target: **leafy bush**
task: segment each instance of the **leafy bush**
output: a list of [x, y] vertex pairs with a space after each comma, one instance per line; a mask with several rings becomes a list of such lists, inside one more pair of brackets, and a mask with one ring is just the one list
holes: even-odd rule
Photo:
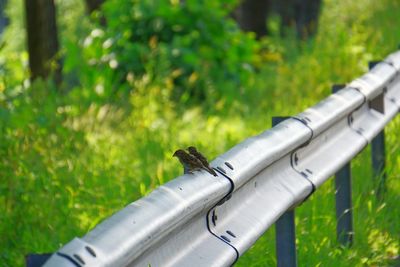
[[227, 18], [236, 1], [194, 0], [183, 1], [155, 0], [146, 1], [130, 0], [111, 0], [104, 3], [103, 10], [107, 25], [93, 30], [83, 43], [85, 56], [93, 74], [89, 77], [82, 77], [86, 83], [85, 87], [94, 88], [97, 94], [109, 96], [132, 87], [132, 81], [146, 74], [150, 80], [173, 87], [173, 95], [174, 99], [186, 100], [193, 99], [213, 102], [223, 94], [235, 96], [250, 83], [250, 75], [254, 70], [254, 64], [258, 44], [252, 35], [241, 32], [234, 21]]

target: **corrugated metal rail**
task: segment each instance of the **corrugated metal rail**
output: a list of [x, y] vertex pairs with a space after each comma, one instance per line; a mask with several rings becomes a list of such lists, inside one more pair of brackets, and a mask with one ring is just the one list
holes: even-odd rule
[[181, 176], [161, 186], [145, 197], [134, 202], [101, 223], [82, 238], [75, 238], [51, 256], [44, 266], [153, 266], [230, 266], [273, 224], [287, 211], [303, 202], [330, 177], [343, 167], [369, 143], [400, 110], [400, 51], [390, 55], [364, 75], [350, 83], [341, 90], [301, 113], [282, 122], [257, 136], [249, 138], [215, 159], [211, 164], [218, 172], [218, 176], [214, 177], [206, 172], [198, 172]]

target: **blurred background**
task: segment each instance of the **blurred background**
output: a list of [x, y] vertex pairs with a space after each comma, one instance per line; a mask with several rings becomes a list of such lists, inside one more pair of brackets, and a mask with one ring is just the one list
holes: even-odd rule
[[[85, 0], [0, 0], [0, 266], [24, 266], [24, 254], [52, 252], [76, 236], [82, 236], [102, 220], [131, 202], [147, 194], [156, 187], [181, 174], [183, 170], [172, 154], [178, 148], [194, 145], [211, 159], [248, 137], [271, 127], [271, 117], [294, 115], [331, 94], [331, 84], [349, 82], [368, 70], [368, 61], [381, 59], [398, 48], [400, 41], [400, 0], [342, 0], [263, 0]], [[396, 266], [394, 261], [400, 253], [400, 162], [399, 141], [400, 121], [398, 117], [387, 128], [388, 191], [383, 200], [377, 201], [374, 197], [375, 186], [370, 176], [368, 149], [354, 161], [353, 199], [354, 207], [355, 243], [351, 249], [343, 249], [337, 245], [335, 235], [334, 185], [328, 182], [296, 211], [298, 255], [300, 266]], [[238, 261], [237, 266], [275, 266], [274, 233], [272, 228]]]

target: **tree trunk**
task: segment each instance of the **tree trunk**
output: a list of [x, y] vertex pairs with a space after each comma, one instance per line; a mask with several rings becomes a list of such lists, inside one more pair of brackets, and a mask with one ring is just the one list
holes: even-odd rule
[[297, 35], [299, 39], [306, 39], [316, 34], [318, 23], [318, 19], [320, 11], [321, 5], [322, 0], [282, 0], [278, 2], [278, 11], [281, 17], [281, 32], [284, 36], [285, 28], [291, 28], [296, 30]]
[[26, 20], [27, 38], [29, 57], [29, 64], [31, 72], [31, 79], [33, 80], [39, 77], [43, 78], [47, 78], [50, 74], [54, 74], [54, 79], [58, 85], [61, 81], [61, 67], [60, 60], [57, 59], [57, 53], [59, 49], [58, 37], [57, 36], [56, 13], [54, 0], [25, 0]]
[[299, 38], [305, 39], [316, 34], [317, 29], [319, 13], [320, 13], [321, 0], [305, 0], [301, 1], [297, 0], [296, 15], [296, 27]]
[[[105, 0], [86, 0], [86, 8], [88, 15], [92, 14], [92, 12], [93, 12], [100, 9], [101, 5], [103, 4]], [[98, 14], [98, 16], [97, 18], [101, 26], [106, 26], [106, 20], [103, 14]]]
[[7, 0], [0, 0], [0, 37], [5, 28], [8, 24], [8, 18], [6, 17], [5, 10], [7, 4]]
[[103, 0], [86, 0], [86, 4], [87, 12], [90, 14], [94, 11], [99, 9], [102, 4], [105, 1]]
[[296, 24], [295, 17], [295, 0], [280, 0], [275, 1], [277, 5], [277, 10], [281, 18], [280, 32], [282, 36], [284, 36], [286, 30], [291, 28], [294, 29]]
[[246, 0], [234, 11], [233, 16], [235, 18], [242, 30], [247, 31], [251, 31], [256, 33], [257, 38], [267, 35], [267, 25], [266, 27], [267, 19], [267, 15], [269, 10], [270, 4], [270, 0]]

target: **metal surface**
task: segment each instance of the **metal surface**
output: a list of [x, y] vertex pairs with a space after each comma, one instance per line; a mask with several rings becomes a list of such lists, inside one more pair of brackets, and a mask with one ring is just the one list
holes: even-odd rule
[[400, 50], [389, 55], [384, 61], [391, 65], [398, 71], [400, 70]]
[[[387, 89], [387, 93], [385, 95], [385, 102], [389, 101], [396, 105], [398, 107], [398, 111], [400, 111], [400, 74], [399, 76], [392, 80]], [[400, 70], [397, 71], [400, 72]]]
[[[162, 186], [146, 197], [132, 203], [100, 224], [82, 239], [76, 238], [57, 252], [75, 259], [74, 254], [79, 256], [87, 264], [84, 266], [126, 266], [138, 262], [137, 266], [161, 266], [156, 263], [164, 262], [163, 266], [173, 266], [173, 263], [184, 259], [183, 254], [181, 259], [175, 254], [169, 254], [168, 250], [179, 252], [184, 251], [191, 255], [192, 261], [195, 253], [200, 259], [202, 251], [208, 253], [205, 248], [213, 248], [212, 252], [224, 255], [233, 254], [229, 257], [224, 257], [225, 260], [233, 262], [235, 254], [234, 250], [225, 246], [223, 242], [210, 236], [207, 227], [205, 218], [209, 209], [231, 191], [231, 184], [227, 178], [221, 176], [215, 177], [205, 172], [197, 172], [196, 175], [184, 175]], [[47, 262], [47, 266], [76, 266], [66, 258], [56, 254]], [[143, 264], [139, 264], [142, 260], [146, 261], [148, 254], [152, 260]], [[213, 263], [205, 257], [204, 264]], [[86, 247], [90, 248], [96, 256], [90, 253]], [[171, 244], [164, 244], [170, 238]], [[202, 216], [203, 220], [199, 220], [197, 216]], [[192, 246], [187, 245], [189, 239]]]
[[[323, 184], [326, 180], [342, 167], [363, 149], [367, 144], [367, 140], [362, 136], [350, 127], [350, 117], [353, 111], [363, 105], [363, 98], [359, 91], [350, 88], [344, 88], [317, 105], [296, 116], [313, 131], [313, 137], [308, 144], [298, 149], [293, 151], [292, 156], [293, 168], [300, 174], [314, 184], [317, 188]], [[326, 122], [327, 117], [332, 123]]]
[[[214, 177], [206, 172], [198, 172], [181, 176], [157, 189], [147, 196], [134, 202], [104, 221], [82, 238], [75, 238], [52, 256], [44, 266], [114, 266], [230, 266], [273, 224], [286, 212], [302, 202], [331, 176], [344, 166], [372, 140], [399, 111], [400, 95], [400, 51], [391, 55], [383, 62], [378, 64], [368, 73], [350, 83], [347, 87], [303, 112], [254, 137], [245, 140], [214, 160], [211, 164], [218, 172], [218, 176]], [[378, 108], [381, 103], [384, 109]]]
[[372, 99], [377, 96], [383, 92], [387, 85], [397, 74], [396, 69], [393, 65], [384, 61], [375, 65], [370, 71], [359, 78], [350, 83], [348, 86], [354, 88], [358, 89], [361, 93], [365, 95], [367, 99]]

